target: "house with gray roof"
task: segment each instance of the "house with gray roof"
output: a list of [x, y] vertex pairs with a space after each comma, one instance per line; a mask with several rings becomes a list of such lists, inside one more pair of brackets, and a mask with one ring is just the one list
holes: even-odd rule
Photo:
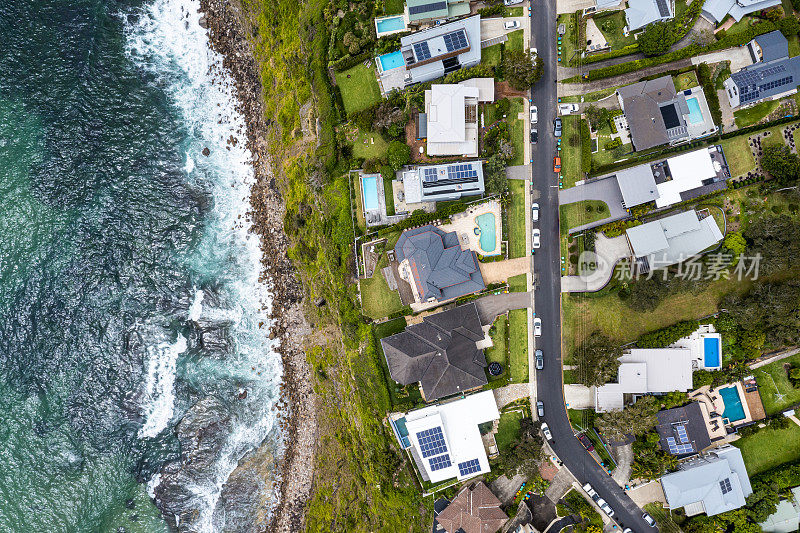
[[432, 401], [481, 387], [488, 382], [484, 369], [487, 365], [483, 350], [476, 345], [485, 338], [475, 302], [449, 310], [426, 316], [421, 323], [410, 325], [402, 332], [380, 340], [392, 380], [404, 385], [419, 382], [424, 400]]
[[455, 232], [446, 232], [432, 225], [427, 225], [407, 230], [402, 233], [395, 246], [394, 251], [400, 277], [410, 285], [416, 302], [441, 302], [483, 290], [485, 286], [475, 251], [461, 249], [458, 236]]
[[680, 458], [688, 457], [699, 453], [711, 445], [711, 441], [706, 423], [699, 402], [692, 402], [684, 406], [660, 411], [656, 414], [657, 420], [656, 430], [659, 435], [661, 447], [665, 452]]
[[706, 0], [702, 9], [701, 15], [715, 25], [720, 23], [729, 15], [734, 18], [738, 23], [745, 15], [768, 8], [781, 5], [781, 0]]
[[687, 517], [703, 513], [712, 516], [744, 506], [746, 497], [753, 492], [740, 450], [730, 445], [725, 445], [699, 457], [680, 464], [679, 471], [662, 477], [661, 482], [669, 510], [677, 509], [683, 507]]
[[780, 31], [774, 31], [757, 37], [750, 41], [747, 46], [753, 60], [752, 64], [731, 75], [723, 84], [732, 108], [748, 107], [764, 100], [775, 100], [797, 92], [797, 88], [800, 83], [800, 56], [789, 58], [787, 41]]
[[643, 28], [648, 25], [655, 22], [667, 20], [673, 18], [675, 13], [674, 0], [628, 0], [628, 7], [625, 11], [625, 16], [627, 24], [628, 30], [633, 32]]
[[447, 19], [467, 15], [470, 13], [469, 0], [407, 0], [405, 6], [408, 19], [410, 24], [418, 24], [431, 21], [435, 19]]
[[482, 161], [466, 161], [462, 163], [451, 163], [439, 165], [412, 166], [404, 169], [397, 173], [399, 181], [402, 185], [401, 196], [399, 200], [408, 205], [413, 205], [425, 202], [452, 201], [465, 197], [483, 194], [485, 188]]
[[800, 527], [800, 486], [790, 489], [791, 496], [787, 499], [784, 499], [779, 502], [774, 513], [769, 516], [764, 522], [758, 523], [764, 533], [790, 533], [797, 532]]

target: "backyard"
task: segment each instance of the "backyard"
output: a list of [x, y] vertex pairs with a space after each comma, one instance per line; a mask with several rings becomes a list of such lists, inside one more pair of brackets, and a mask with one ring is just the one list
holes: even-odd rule
[[353, 141], [353, 154], [356, 158], [371, 159], [383, 158], [386, 156], [388, 145], [380, 133], [374, 132], [363, 132], [359, 131], [356, 135]]
[[346, 113], [350, 114], [367, 108], [380, 101], [380, 90], [377, 81], [375, 72], [372, 66], [367, 67], [363, 64], [359, 64], [347, 70], [336, 73], [336, 83], [340, 90]]
[[[393, 406], [403, 403], [411, 402], [416, 403], [422, 400], [419, 388], [415, 383], [404, 387], [392, 380], [386, 362], [385, 358], [381, 353], [380, 360], [382, 369], [390, 396], [391, 402]], [[376, 342], [383, 338], [396, 334], [404, 330], [406, 326], [406, 321], [404, 317], [395, 319], [373, 325], [373, 332]], [[378, 349], [383, 352], [378, 341]]]
[[729, 167], [731, 177], [735, 177], [743, 175], [755, 168], [756, 162], [749, 145], [747, 135], [741, 135], [727, 139], [723, 139], [718, 143], [722, 146], [724, 155]]
[[525, 218], [525, 184], [524, 180], [508, 180], [508, 185], [511, 196], [509, 204], [507, 208], [508, 222], [509, 257], [514, 258], [526, 256], [528, 254], [526, 241]]
[[403, 13], [405, 5], [405, 2], [402, 0], [384, 0], [384, 8], [387, 15]]
[[794, 461], [800, 458], [800, 426], [792, 422], [788, 428], [782, 429], [763, 428], [755, 433], [733, 442], [733, 445], [741, 450], [747, 471], [750, 476], [763, 472], [788, 462]]
[[800, 388], [793, 387], [789, 381], [784, 365], [791, 364], [800, 367], [800, 353], [791, 357], [777, 361], [756, 369], [753, 372], [759, 387], [759, 392], [767, 415], [776, 414], [791, 406], [800, 403]]
[[382, 254], [378, 262], [372, 278], [360, 280], [360, 286], [363, 311], [365, 315], [373, 319], [379, 319], [390, 315], [396, 312], [403, 310], [403, 306], [397, 291], [390, 290], [382, 274], [381, 269], [387, 265], [388, 261], [385, 254]]
[[509, 311], [509, 336], [511, 377], [513, 382], [528, 382], [528, 322], [526, 309], [517, 309]]
[[699, 84], [696, 73], [693, 69], [691, 71], [681, 74], [674, 76], [673, 80], [676, 92], [680, 92], [687, 89], [699, 86]]

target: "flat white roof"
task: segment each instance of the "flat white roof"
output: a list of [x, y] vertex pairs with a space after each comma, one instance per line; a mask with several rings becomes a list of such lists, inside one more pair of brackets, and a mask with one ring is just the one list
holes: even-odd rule
[[472, 78], [459, 82], [459, 85], [478, 88], [479, 92], [478, 97], [479, 102], [493, 102], [495, 97], [494, 78]]
[[666, 159], [673, 180], [657, 184], [658, 194], [656, 201], [656, 207], [664, 207], [681, 202], [680, 193], [702, 186], [702, 181], [717, 176], [709, 150], [705, 148]]
[[[440, 405], [434, 405], [410, 412], [405, 416], [406, 424], [413, 450], [431, 482], [435, 483], [452, 478], [465, 479], [491, 471], [478, 427], [482, 423], [498, 419], [500, 416], [492, 390], [470, 395], [465, 398]], [[441, 426], [446, 446], [446, 451], [424, 458], [420, 445], [418, 433]], [[477, 459], [480, 469], [461, 475], [458, 464]], [[437, 470], [431, 470], [431, 460], [440, 457], [446, 453], [451, 465]]]
[[[462, 142], [466, 140], [466, 121], [465, 102], [466, 98], [478, 98], [479, 88], [456, 84], [436, 84], [431, 86], [429, 101], [426, 106], [428, 141], [439, 142]], [[426, 101], [428, 94], [426, 90]]]

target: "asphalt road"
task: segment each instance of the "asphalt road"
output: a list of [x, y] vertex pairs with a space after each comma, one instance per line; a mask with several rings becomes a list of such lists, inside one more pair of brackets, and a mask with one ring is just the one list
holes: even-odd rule
[[531, 91], [533, 104], [538, 107], [538, 144], [532, 147], [533, 201], [540, 204], [540, 220], [534, 227], [540, 227], [542, 245], [531, 258], [531, 267], [535, 277], [534, 299], [536, 316], [542, 320], [543, 334], [536, 339], [536, 347], [543, 350], [545, 361], [544, 369], [537, 374], [538, 399], [544, 402], [546, 416], [542, 420], [549, 425], [553, 435], [552, 450], [582, 485], [588, 481], [597, 492], [615, 511], [615, 518], [623, 530], [627, 526], [637, 533], [657, 531], [641, 519], [643, 512], [599, 465], [574, 436], [564, 404], [561, 363], [561, 315], [560, 260], [557, 174], [553, 170], [553, 158], [557, 152], [557, 144], [553, 132], [553, 121], [556, 117], [557, 101], [556, 70], [557, 61], [556, 0], [536, 0], [531, 2], [532, 7], [531, 28], [531, 46], [537, 48], [544, 65], [544, 76]]

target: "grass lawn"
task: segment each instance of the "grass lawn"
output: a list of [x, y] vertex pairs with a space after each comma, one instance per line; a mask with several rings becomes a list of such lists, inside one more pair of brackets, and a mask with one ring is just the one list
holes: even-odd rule
[[523, 7], [519, 6], [520, 7], [506, 7], [504, 13], [504, 17], [523, 17]]
[[[566, 188], [573, 186], [575, 182], [583, 178], [581, 163], [580, 124], [580, 116], [577, 115], [573, 116], [562, 116], [563, 125], [562, 140], [560, 155], [561, 157], [563, 187]], [[577, 137], [578, 141], [577, 146], [570, 146], [570, 138]], [[541, 164], [548, 164], [546, 161]]]
[[508, 50], [523, 50], [524, 46], [524, 30], [520, 29], [507, 34], [508, 39], [505, 43], [505, 48]]
[[521, 274], [515, 276], [510, 277], [507, 281], [509, 288], [509, 292], [527, 292], [527, 274]]
[[403, 310], [403, 306], [397, 291], [390, 290], [382, 274], [381, 269], [389, 263], [384, 253], [378, 262], [373, 277], [369, 279], [364, 279], [360, 280], [360, 285], [363, 311], [366, 316], [375, 319], [386, 317], [395, 312]]
[[[794, 388], [788, 380], [784, 365], [789, 364], [800, 365], [800, 353], [791, 357], [777, 361], [753, 370], [753, 374], [757, 380], [759, 391], [766, 413], [772, 415], [780, 412], [790, 406], [800, 402], [800, 388]], [[783, 397], [779, 400], [776, 393], [776, 389]]]
[[366, 108], [378, 102], [381, 98], [375, 72], [373, 66], [365, 67], [362, 63], [347, 70], [336, 73], [336, 82], [341, 92], [345, 110], [348, 115]]
[[404, 0], [384, 0], [384, 8], [387, 15], [403, 13], [404, 9]]
[[513, 382], [528, 382], [528, 332], [527, 309], [518, 309], [509, 311], [509, 336], [511, 377]]
[[510, 161], [509, 166], [521, 165], [525, 163], [524, 158], [524, 146], [527, 139], [527, 132], [524, 131], [524, 121], [519, 119], [518, 115], [524, 111], [524, 104], [522, 98], [517, 97], [510, 99], [511, 103], [507, 117], [510, 127], [511, 140], [515, 150], [514, 158]]
[[369, 159], [381, 158], [386, 156], [388, 147], [388, 143], [383, 138], [380, 133], [374, 132], [360, 132], [360, 130], [353, 143], [353, 155], [358, 158]]
[[558, 16], [557, 23], [565, 25], [566, 33], [563, 35], [558, 47], [559, 61], [566, 67], [575, 56], [578, 35], [577, 18], [575, 13], [568, 14], [563, 14]]
[[502, 61], [502, 42], [488, 47], [481, 50], [481, 63], [486, 65], [495, 66], [499, 65]]
[[742, 135], [719, 141], [729, 166], [731, 176], [734, 177], [740, 176], [754, 169], [756, 165], [754, 157], [748, 143], [748, 135]]
[[[403, 387], [398, 384], [391, 379], [385, 358], [381, 355], [380, 359], [388, 391], [391, 399], [392, 405], [397, 405], [402, 402], [416, 402], [421, 400], [421, 394], [418, 386], [413, 384]], [[373, 334], [377, 340], [396, 334], [404, 330], [406, 326], [406, 320], [403, 316], [380, 324], [373, 325]], [[379, 342], [378, 347], [382, 354], [382, 349]]]
[[569, 103], [590, 102], [595, 102], [608, 97], [616, 92], [617, 86], [612, 88], [604, 89], [583, 95], [567, 96], [559, 98], [559, 102]]
[[559, 209], [562, 228], [569, 229], [605, 218], [609, 216], [609, 210], [606, 203], [598, 200], [589, 200], [570, 204], [562, 205]]
[[508, 348], [507, 344], [508, 324], [508, 318], [504, 315], [500, 315], [494, 322], [492, 331], [490, 334], [493, 344], [493, 346], [485, 350], [487, 364], [493, 362], [498, 362], [503, 368], [503, 372], [498, 376], [488, 376], [489, 381], [495, 381], [499, 379], [507, 380], [509, 363], [508, 362]]
[[780, 100], [774, 100], [760, 103], [748, 108], [734, 112], [735, 124], [740, 128], [748, 127], [757, 123], [778, 108], [780, 104]]
[[699, 86], [699, 83], [696, 74], [697, 73], [693, 70], [673, 77], [673, 80], [675, 87], [676, 92], [680, 92], [687, 89]]
[[793, 461], [800, 458], [800, 427], [792, 422], [788, 428], [776, 430], [768, 428], [763, 428], [756, 433], [733, 442], [732, 444], [741, 450], [747, 471], [750, 476], [763, 472], [787, 462]]
[[395, 213], [395, 208], [393, 192], [392, 185], [393, 176], [386, 176], [382, 178], [384, 189], [384, 199], [386, 208], [387, 216], [393, 216]]
[[509, 241], [509, 257], [512, 258], [522, 257], [528, 255], [525, 230], [525, 185], [524, 180], [508, 180], [509, 188], [511, 195], [510, 203], [507, 208], [509, 225], [508, 229]]
[[595, 15], [593, 19], [609, 44], [612, 50], [618, 50], [637, 42], [632, 33], [625, 37], [622, 30], [627, 24], [625, 17], [625, 13], [622, 9], [617, 11], [609, 11], [608, 14], [602, 13]]
[[656, 520], [659, 530], [663, 533], [679, 533], [682, 531], [678, 524], [673, 520], [670, 510], [664, 508], [660, 502], [647, 503], [643, 508], [647, 512]]
[[496, 432], [495, 437], [500, 453], [508, 451], [518, 438], [520, 424], [523, 414], [518, 411], [513, 411], [501, 414], [499, 421], [497, 433]]

